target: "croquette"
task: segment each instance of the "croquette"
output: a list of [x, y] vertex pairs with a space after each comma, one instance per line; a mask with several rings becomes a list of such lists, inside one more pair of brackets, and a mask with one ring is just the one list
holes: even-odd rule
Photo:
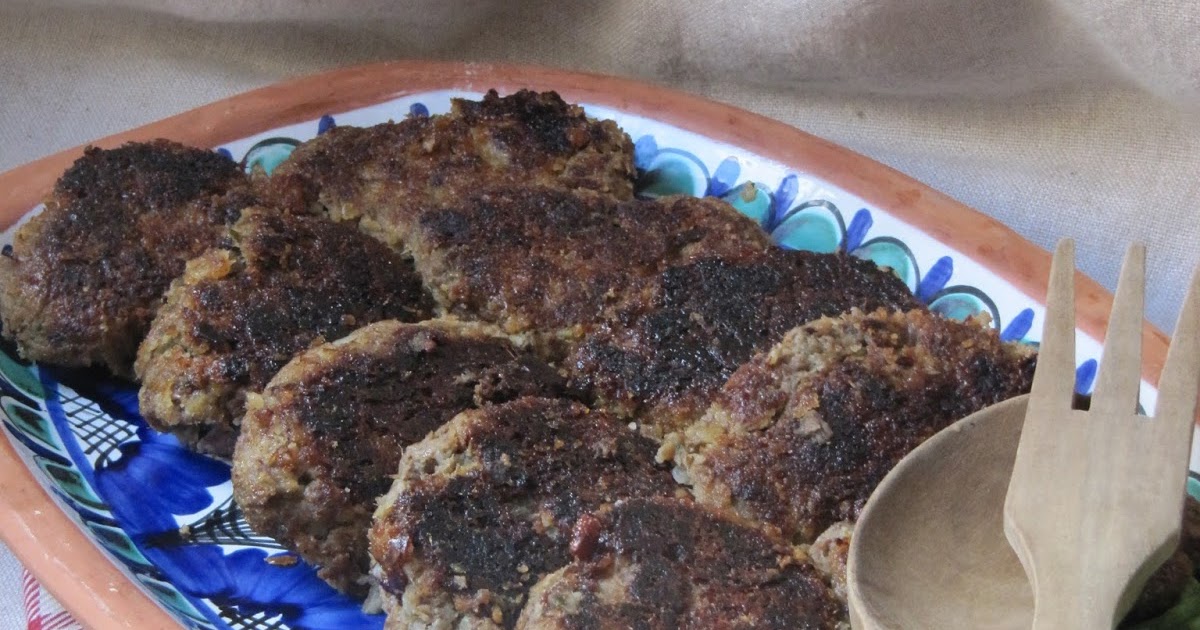
[[849, 630], [845, 609], [801, 551], [775, 536], [725, 513], [676, 499], [638, 498], [619, 502], [610, 510], [583, 518], [576, 529], [572, 563], [542, 579], [533, 589], [517, 627], [522, 630], [621, 630], [632, 628], [659, 630], [720, 628], [730, 630]]
[[134, 356], [171, 281], [183, 272], [185, 262], [219, 243], [244, 208], [254, 202], [248, 179], [236, 163], [213, 151], [189, 147], [165, 140], [131, 143], [109, 150], [90, 147], [59, 179], [45, 201], [45, 209], [17, 230], [11, 250], [0, 256], [0, 318], [5, 338], [15, 341], [22, 356], [35, 361], [72, 367], [105, 366], [118, 376], [132, 377]]
[[480, 100], [453, 99], [449, 114], [412, 117], [368, 127], [338, 126], [298, 147], [273, 173], [264, 192], [270, 204], [294, 212], [320, 212], [337, 221], [355, 221], [366, 232], [397, 248], [404, 247], [405, 239], [424, 210], [458, 202], [479, 188], [511, 184], [552, 186], [568, 190], [582, 190], [617, 199], [632, 199], [635, 173], [632, 141], [614, 122], [589, 120], [580, 106], [566, 103], [554, 92], [517, 91], [501, 98], [493, 89]]
[[247, 393], [259, 391], [292, 357], [316, 343], [338, 339], [364, 325], [381, 320], [419, 321], [430, 318], [433, 306], [410, 261], [353, 227], [314, 216], [281, 214], [264, 208], [247, 209], [230, 231], [231, 246], [215, 248], [188, 262], [184, 275], [173, 283], [138, 355], [134, 370], [143, 382], [139, 394], [140, 411], [148, 423], [159, 430], [172, 432], [193, 449], [227, 459], [232, 455]]
[[728, 258], [707, 258], [668, 268], [652, 280], [650, 290], [637, 293], [637, 299], [628, 299], [616, 325], [600, 328], [585, 339], [563, 363], [576, 386], [593, 391], [599, 404], [618, 414], [638, 421], [646, 433], [655, 437], [683, 428], [701, 417], [730, 376], [757, 353], [766, 351], [792, 328], [825, 316], [834, 316], [854, 308], [902, 310], [921, 307], [897, 276], [871, 262], [842, 254], [822, 254], [773, 248], [765, 253], [740, 260]]
[[308, 349], [284, 366], [260, 394], [250, 393], [233, 460], [233, 494], [252, 528], [284, 544], [319, 569], [319, 576], [343, 591], [365, 596], [368, 570], [367, 533], [377, 498], [388, 490], [405, 446], [418, 441], [461, 411], [535, 395], [556, 397], [572, 395], [559, 373], [491, 326], [437, 318], [413, 325], [389, 320], [370, 324], [339, 340]]
[[395, 483], [380, 503], [370, 535], [374, 572], [382, 588], [388, 629], [476, 628], [513, 628], [529, 591], [541, 577], [568, 564], [573, 534], [580, 518], [624, 498], [670, 496], [682, 492], [667, 469], [654, 462], [655, 444], [610, 416], [564, 399], [522, 398], [512, 402], [463, 412], [421, 441], [406, 448]]
[[702, 419], [666, 440], [659, 456], [675, 461], [677, 476], [691, 484], [697, 500], [705, 505], [732, 510], [744, 517], [777, 528], [793, 543], [810, 543], [834, 523], [856, 520], [873, 489], [904, 455], [943, 428], [977, 410], [1029, 391], [1036, 360], [1034, 350], [1025, 344], [1000, 342], [998, 332], [978, 321], [957, 322], [918, 308], [907, 312], [855, 311], [842, 316], [819, 319], [794, 329], [768, 351], [759, 354], [733, 374]]

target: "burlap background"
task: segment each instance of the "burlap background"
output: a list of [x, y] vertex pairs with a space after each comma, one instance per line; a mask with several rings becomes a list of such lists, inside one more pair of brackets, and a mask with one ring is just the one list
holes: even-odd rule
[[123, 2], [64, 0], [36, 3], [0, 1], [0, 170], [78, 143], [277, 80], [353, 63], [400, 57], [531, 62], [636, 77], [702, 94], [777, 118], [894, 166], [998, 218], [1045, 247], [1067, 234], [1080, 240], [1080, 266], [1111, 288], [1124, 245], [1133, 238], [1150, 244], [1150, 320], [1170, 330], [1200, 246], [1200, 3], [1184, 0], [769, 0], [758, 2], [639, 0], [580, 1], [516, 0], [445, 0], [321, 2], [305, 0], [127, 0]]

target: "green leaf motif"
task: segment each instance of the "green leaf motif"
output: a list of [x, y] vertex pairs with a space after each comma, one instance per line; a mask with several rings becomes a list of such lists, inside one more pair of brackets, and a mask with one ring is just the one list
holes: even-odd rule
[[109, 511], [106, 503], [95, 495], [84, 479], [77, 471], [53, 462], [48, 461], [40, 457], [34, 457], [37, 464], [52, 482], [60, 489], [75, 501], [91, 509], [99, 511]]
[[36, 411], [11, 398], [5, 397], [0, 400], [0, 407], [11, 423], [12, 427], [51, 450], [58, 452], [63, 450], [61, 444], [46, 418]]
[[37, 367], [24, 365], [16, 361], [5, 352], [0, 352], [0, 376], [20, 392], [34, 399], [44, 399], [44, 393], [35, 371]]

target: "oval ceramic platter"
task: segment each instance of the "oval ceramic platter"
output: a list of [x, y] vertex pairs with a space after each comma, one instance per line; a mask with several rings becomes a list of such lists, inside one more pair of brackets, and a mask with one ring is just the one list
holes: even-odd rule
[[[615, 119], [635, 142], [640, 195], [682, 194], [721, 197], [760, 223], [781, 246], [828, 252], [840, 250], [890, 266], [931, 309], [957, 319], [984, 312], [1005, 339], [1037, 343], [1049, 255], [998, 223], [882, 165], [777, 122], [724, 105], [627, 80], [528, 67], [400, 62], [337, 71], [255, 91], [96, 142], [106, 148], [132, 140], [166, 137], [214, 150], [269, 171], [301, 143], [336, 125], [363, 125], [447, 111], [452, 96], [478, 97], [490, 87], [505, 93], [524, 87], [557, 90], [569, 101], [581, 103], [592, 117]], [[94, 628], [185, 626], [189, 628], [242, 630], [380, 628], [383, 617], [362, 614], [357, 603], [336, 593], [276, 543], [251, 531], [232, 500], [228, 466], [182, 449], [174, 438], [152, 432], [137, 415], [135, 387], [93, 371], [64, 370], [25, 364], [6, 346], [0, 354], [0, 410], [7, 439], [0, 442], [0, 536], [72, 613]], [[38, 210], [37, 202], [82, 149], [73, 149], [0, 175], [0, 221], [8, 243], [18, 219]], [[1079, 279], [1078, 390], [1087, 392], [1095, 373], [1110, 295], [1082, 275]], [[1145, 374], [1157, 374], [1165, 355], [1166, 337], [1147, 326]], [[1149, 380], [1143, 386], [1143, 404], [1152, 409], [1154, 390]]]

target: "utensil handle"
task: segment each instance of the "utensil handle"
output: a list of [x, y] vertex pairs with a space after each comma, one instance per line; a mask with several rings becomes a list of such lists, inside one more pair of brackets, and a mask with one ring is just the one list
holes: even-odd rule
[[1069, 585], [1059, 582], [1044, 589], [1039, 589], [1035, 596], [1035, 609], [1032, 630], [1111, 630], [1116, 624], [1115, 598], [1101, 596], [1080, 584], [1078, 588], [1064, 588]]

